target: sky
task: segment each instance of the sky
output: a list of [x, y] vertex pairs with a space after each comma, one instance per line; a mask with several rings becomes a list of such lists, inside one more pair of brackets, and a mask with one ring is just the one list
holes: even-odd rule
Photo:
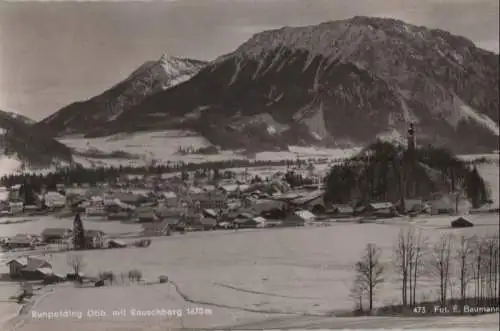
[[162, 54], [208, 60], [229, 52], [258, 32], [285, 26], [297, 26], [308, 25], [360, 15], [398, 18], [410, 23], [443, 29], [470, 39], [480, 46], [498, 53], [499, 45], [499, 0], [159, 0], [147, 2], [118, 1], [110, 2], [86, 1], [32, 2], [20, 1], [0, 2], [0, 84], [0, 109], [20, 113], [37, 120], [44, 118], [71, 102], [87, 99], [102, 92], [127, 76], [144, 62], [159, 59]]

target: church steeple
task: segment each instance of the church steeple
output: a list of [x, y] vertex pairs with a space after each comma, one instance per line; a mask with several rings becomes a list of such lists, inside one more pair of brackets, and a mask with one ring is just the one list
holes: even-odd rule
[[409, 123], [409, 127], [407, 133], [407, 142], [408, 150], [415, 150], [416, 146], [416, 141], [415, 132], [414, 123]]

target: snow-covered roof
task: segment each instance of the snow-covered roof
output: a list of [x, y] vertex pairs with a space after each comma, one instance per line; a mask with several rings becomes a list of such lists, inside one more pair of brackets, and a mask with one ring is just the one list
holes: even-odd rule
[[302, 219], [305, 220], [313, 220], [315, 219], [315, 215], [310, 212], [306, 210], [299, 210], [294, 213]]
[[390, 202], [380, 202], [378, 203], [370, 203], [369, 206], [370, 206], [374, 209], [382, 209], [393, 208], [393, 204]]
[[165, 198], [177, 198], [177, 196], [175, 192], [169, 191], [165, 191], [167, 192], [163, 192], [162, 195]]
[[10, 260], [6, 262], [7, 265], [11, 263], [15, 262], [21, 265], [26, 266], [28, 263], [28, 259], [25, 257], [21, 257], [19, 258]]
[[44, 267], [46, 268], [37, 268], [36, 270], [45, 275], [51, 275], [53, 274], [53, 270], [50, 268]]
[[218, 215], [216, 211], [212, 209], [204, 209], [203, 212], [213, 217], [217, 217], [217, 215]]
[[196, 193], [194, 194], [200, 193], [204, 193], [204, 190], [200, 188], [196, 187], [189, 187], [188, 192], [191, 193]]
[[307, 203], [318, 198], [323, 196], [325, 192], [324, 190], [319, 190], [317, 191], [311, 192], [302, 196], [292, 200], [291, 202], [295, 203], [296, 204], [302, 204]]
[[257, 223], [265, 223], [266, 221], [266, 219], [260, 216], [253, 218]]

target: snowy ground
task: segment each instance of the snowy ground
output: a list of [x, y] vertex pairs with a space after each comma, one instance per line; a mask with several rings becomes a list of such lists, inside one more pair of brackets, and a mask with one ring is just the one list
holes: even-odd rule
[[484, 163], [477, 166], [478, 171], [487, 184], [490, 192], [491, 198], [494, 202], [494, 207], [498, 208], [500, 199], [499, 195], [500, 185], [499, 183], [500, 179], [499, 170], [499, 163]]
[[[194, 162], [219, 161], [231, 159], [240, 159], [248, 158], [233, 151], [224, 151], [215, 155], [181, 155], [177, 153], [180, 147], [197, 149], [203, 147], [210, 146], [209, 142], [204, 138], [192, 132], [180, 131], [161, 131], [130, 134], [123, 134], [107, 137], [89, 139], [78, 137], [68, 137], [58, 140], [81, 153], [94, 149], [107, 153], [119, 151], [125, 151], [140, 158], [138, 159], [99, 159], [80, 156], [76, 156], [76, 161], [86, 166], [99, 165], [117, 165], [121, 164], [138, 165], [148, 164], [153, 159], [163, 163], [184, 161], [185, 162]], [[289, 151], [277, 152], [267, 152], [257, 153], [254, 160], [276, 160], [314, 157], [343, 158], [353, 155], [358, 149], [345, 150], [335, 149], [320, 149], [291, 146]]]
[[10, 157], [3, 155], [4, 156], [0, 156], [0, 177], [17, 172], [20, 167], [21, 167], [21, 163], [20, 161]]
[[[442, 317], [432, 318], [413, 317], [409, 318], [377, 317], [341, 318], [309, 316], [289, 316], [277, 314], [261, 314], [211, 306], [191, 304], [185, 302], [172, 285], [154, 285], [142, 288], [134, 287], [123, 288], [119, 286], [111, 288], [87, 289], [64, 288], [42, 299], [25, 319], [17, 330], [24, 331], [40, 331], [44, 330], [63, 331], [69, 330], [80, 331], [109, 330], [120, 331], [157, 331], [175, 328], [198, 328], [254, 330], [301, 328], [305, 329], [320, 328], [372, 328], [447, 328], [454, 327], [495, 330], [498, 326], [498, 315], [494, 314], [474, 317]], [[68, 310], [82, 314], [80, 318], [61, 318], [49, 320], [33, 317], [33, 313], [43, 313], [46, 306], [51, 306], [51, 311]], [[141, 317], [133, 316], [133, 310], [151, 310], [162, 308], [171, 312], [170, 316]], [[92, 310], [103, 312], [107, 316], [99, 317], [92, 317], [87, 306], [82, 302], [94, 302]], [[189, 315], [193, 308], [203, 308], [203, 316]], [[114, 307], [109, 306], [110, 298], [113, 298]], [[113, 316], [113, 311], [119, 311], [120, 315]], [[129, 300], [130, 296], [135, 297], [133, 302]], [[157, 306], [155, 302], [161, 302], [161, 306]], [[182, 312], [182, 317], [176, 314]]]
[[[281, 326], [289, 314], [303, 316], [287, 322], [298, 327], [313, 325], [353, 326], [366, 327], [371, 325], [360, 319], [340, 322], [326, 319], [324, 315], [333, 311], [351, 309], [353, 304], [349, 298], [349, 289], [353, 279], [353, 265], [361, 255], [366, 243], [373, 242], [383, 249], [383, 261], [389, 264], [392, 259], [392, 245], [401, 228], [412, 225], [421, 229], [432, 243], [443, 233], [487, 235], [493, 235], [498, 229], [498, 214], [468, 216], [476, 227], [464, 229], [449, 229], [451, 217], [438, 217], [418, 218], [410, 225], [406, 219], [393, 220], [384, 224], [356, 224], [340, 223], [324, 228], [305, 227], [301, 228], [191, 233], [155, 239], [150, 247], [83, 252], [87, 265], [84, 272], [88, 274], [96, 274], [101, 271], [112, 270], [117, 274], [136, 268], [141, 270], [146, 280], [156, 280], [159, 275], [167, 275], [177, 285], [180, 292], [187, 298], [213, 310], [210, 316], [180, 319], [168, 318], [163, 320], [164, 326], [178, 326], [181, 322], [192, 327], [230, 325], [258, 325], [263, 322], [266, 327]], [[49, 312], [63, 308], [84, 311], [93, 308], [102, 309], [110, 313], [117, 308], [152, 309], [157, 308], [183, 309], [197, 304], [189, 304], [179, 296], [175, 289], [167, 285], [155, 287], [125, 287], [105, 289], [84, 289], [64, 288], [47, 297], [38, 304], [35, 310]], [[376, 298], [377, 305], [393, 303], [399, 300], [399, 285], [392, 273], [388, 272], [386, 283], [381, 287]], [[64, 325], [59, 330], [68, 330], [79, 324], [66, 321], [39, 322], [30, 321], [22, 331], [53, 329], [58, 325]], [[118, 326], [125, 324], [133, 330], [134, 323], [160, 330], [158, 319], [149, 318], [129, 324], [126, 319], [111, 321], [109, 317], [102, 322], [108, 326], [114, 323]], [[49, 257], [55, 271], [67, 272], [66, 254], [55, 254]], [[435, 296], [437, 288], [433, 282], [422, 279], [419, 299]], [[432, 325], [429, 321], [421, 322], [414, 319], [406, 319], [403, 325]], [[400, 324], [381, 319], [380, 327], [396, 327]], [[81, 323], [80, 330], [94, 326], [95, 322]], [[239, 317], [235, 321], [231, 314], [235, 314]], [[117, 228], [122, 224], [113, 223]]]

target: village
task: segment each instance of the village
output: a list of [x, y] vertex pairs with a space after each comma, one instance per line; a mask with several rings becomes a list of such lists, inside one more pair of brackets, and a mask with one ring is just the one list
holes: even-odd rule
[[[2, 275], [2, 279], [10, 281], [42, 281], [47, 284], [66, 280], [84, 282], [77, 256], [68, 255], [68, 265], [70, 272], [65, 275], [55, 273], [50, 262], [38, 256], [72, 251], [135, 248], [147, 248], [154, 242], [150, 239], [175, 235], [184, 235], [189, 232], [225, 230], [239, 232], [249, 229], [260, 230], [312, 226], [328, 226], [340, 222], [363, 223], [383, 222], [395, 218], [407, 223], [423, 215], [456, 215], [450, 226], [454, 228], [473, 227], [473, 223], [460, 215], [472, 213], [498, 213], [498, 209], [487, 204], [475, 209], [471, 208], [467, 195], [454, 191], [433, 193], [430, 199], [410, 199], [403, 193], [397, 201], [352, 201], [346, 204], [336, 204], [326, 193], [326, 185], [328, 166], [310, 159], [306, 161], [299, 160], [291, 167], [287, 164], [285, 169], [268, 166], [249, 173], [248, 168], [227, 170], [221, 175], [219, 169], [205, 169], [188, 172], [183, 169], [178, 173], [134, 175], [124, 174], [113, 182], [89, 183], [57, 183], [52, 191], [43, 186], [41, 192], [29, 191], [29, 185], [16, 185], [0, 188], [0, 201], [1, 225], [36, 222], [38, 217], [66, 220], [67, 227], [48, 226], [39, 233], [20, 233], [0, 239], [1, 250], [11, 255], [4, 263], [9, 273]], [[98, 227], [99, 223], [137, 224], [141, 230], [129, 233], [107, 233]], [[86, 279], [95, 286], [102, 286], [115, 276], [105, 272]], [[412, 126], [408, 133], [408, 152], [414, 152], [416, 144]], [[131, 269], [129, 278], [137, 280], [140, 271]], [[18, 297], [26, 297], [26, 289]]]
[[[50, 216], [71, 219], [76, 215], [81, 216], [85, 225], [85, 249], [104, 249], [130, 246], [143, 247], [148, 238], [197, 231], [228, 230], [309, 226], [327, 226], [335, 222], [367, 222], [407, 215], [415, 217], [419, 214], [457, 214], [459, 202], [451, 196], [438, 196], [432, 201], [410, 199], [404, 200], [404, 209], [399, 205], [384, 200], [362, 205], [336, 205], [325, 200], [324, 184], [314, 166], [310, 164], [301, 168], [289, 169], [288, 175], [278, 170], [263, 179], [255, 176], [249, 180], [246, 171], [231, 179], [218, 180], [216, 184], [208, 176], [203, 180], [182, 179], [182, 175], [167, 176], [124, 176], [116, 185], [101, 183], [92, 186], [87, 184], [67, 186], [57, 184], [57, 190], [43, 192], [36, 195], [36, 204], [25, 205], [20, 192], [20, 185], [2, 189], [2, 223], [31, 221], [22, 217]], [[73, 250], [73, 230], [70, 225], [67, 228], [49, 227], [38, 233], [20, 233], [7, 238], [1, 238], [2, 250], [13, 252], [23, 252], [24, 260], [19, 259], [8, 261], [10, 276], [14, 278], [43, 279], [52, 273], [46, 261], [29, 258], [29, 254], [40, 249], [52, 252]], [[109, 236], [103, 231], [91, 228], [94, 222], [140, 223], [143, 232], [119, 236]], [[290, 185], [290, 176], [300, 177], [304, 185]], [[138, 238], [133, 244], [126, 244], [122, 239]]]

